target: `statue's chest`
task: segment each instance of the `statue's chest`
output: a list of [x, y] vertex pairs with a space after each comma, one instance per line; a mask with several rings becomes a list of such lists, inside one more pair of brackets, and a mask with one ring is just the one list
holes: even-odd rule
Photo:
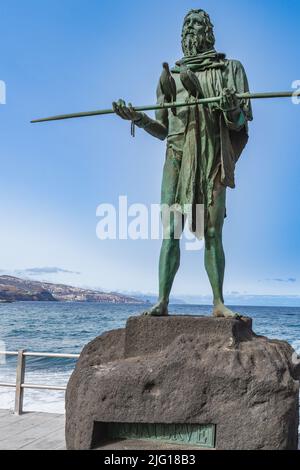
[[[203, 98], [214, 96], [220, 96], [222, 89], [226, 86], [225, 81], [226, 81], [220, 69], [211, 69], [204, 71], [195, 73], [199, 81], [201, 88]], [[172, 75], [175, 81], [177, 93], [176, 97], [176, 101], [183, 101], [189, 97], [189, 95], [187, 91], [184, 87], [181, 81], [179, 73], [173, 73]]]
[[[206, 98], [220, 95], [223, 87], [225, 86], [224, 82], [224, 78], [221, 71], [216, 69], [212, 69], [202, 72], [197, 72], [196, 75], [199, 81], [201, 88], [201, 94], [203, 98]], [[184, 133], [189, 119], [189, 111], [188, 107], [181, 107], [177, 109], [176, 115], [174, 115], [170, 109], [168, 113], [169, 123], [169, 136]], [[202, 120], [204, 125], [209, 129], [214, 128], [217, 124], [217, 117], [214, 111], [215, 105], [210, 103], [209, 105], [202, 109], [203, 113]], [[176, 102], [184, 102], [189, 99], [189, 94], [183, 85], [180, 79], [180, 73], [172, 74], [175, 80], [177, 93], [176, 98]]]

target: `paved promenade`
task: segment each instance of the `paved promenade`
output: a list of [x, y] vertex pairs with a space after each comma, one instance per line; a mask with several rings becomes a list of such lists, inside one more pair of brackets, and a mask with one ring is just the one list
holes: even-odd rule
[[61, 450], [65, 449], [64, 425], [65, 421], [65, 416], [61, 414], [39, 413], [40, 412], [29, 413], [25, 413], [20, 416], [15, 415], [6, 410], [0, 410], [0, 450]]

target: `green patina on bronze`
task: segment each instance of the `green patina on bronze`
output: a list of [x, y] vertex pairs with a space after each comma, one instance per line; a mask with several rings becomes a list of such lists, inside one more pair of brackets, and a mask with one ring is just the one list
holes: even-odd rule
[[[29, 121], [32, 123], [39, 123], [53, 121], [72, 119], [86, 117], [102, 116], [103, 115], [115, 114], [115, 110], [112, 108], [108, 109], [72, 113], [52, 116], [44, 118], [36, 119]], [[255, 99], [263, 99], [286, 98], [296, 97], [300, 96], [300, 92], [296, 90], [294, 91], [263, 92], [259, 93], [250, 93], [236, 94], [237, 98], [250, 100]], [[145, 105], [141, 106], [134, 106], [133, 110], [137, 112], [142, 111], [149, 111], [153, 110], [175, 108], [191, 106], [193, 105], [192, 103], [182, 102], [176, 102], [171, 104], [170, 103]], [[217, 102], [221, 101], [221, 97], [219, 96], [196, 100], [195, 101], [196, 104], [204, 104], [212, 102]]]
[[[223, 290], [225, 259], [222, 241], [222, 229], [225, 216], [226, 187], [235, 187], [234, 176], [235, 166], [248, 140], [248, 121], [252, 120], [251, 104], [249, 98], [245, 98], [249, 92], [247, 77], [240, 61], [230, 60], [215, 50], [215, 40], [212, 23], [208, 14], [202, 10], [191, 10], [184, 19], [182, 34], [182, 46], [184, 57], [171, 68], [164, 62], [157, 89], [157, 101], [155, 119], [152, 119], [143, 112], [137, 110], [122, 100], [113, 103], [113, 112], [123, 118], [132, 122], [132, 135], [136, 125], [160, 140], [167, 140], [167, 148], [163, 176], [161, 195], [161, 204], [176, 207], [169, 218], [162, 217], [164, 235], [159, 264], [159, 301], [152, 309], [144, 314], [155, 316], [163, 316], [168, 315], [169, 298], [174, 279], [180, 264], [180, 235], [187, 217], [186, 206], [192, 207], [189, 227], [197, 234], [195, 223], [195, 207], [200, 204], [204, 205], [205, 265], [213, 293], [214, 303], [213, 315], [228, 317], [238, 316], [224, 305]], [[58, 116], [49, 119], [58, 119], [67, 117]], [[200, 105], [197, 100], [204, 100]], [[179, 102], [181, 106], [174, 106]]]
[[[215, 50], [215, 38], [213, 28], [209, 15], [204, 10], [191, 10], [184, 19], [182, 34], [182, 47], [184, 55], [171, 70], [167, 63], [163, 63], [163, 70], [157, 86], [157, 104], [150, 106], [134, 107], [122, 100], [113, 103], [113, 109], [57, 116], [31, 121], [37, 122], [114, 113], [132, 123], [132, 136], [136, 125], [160, 140], [168, 139], [161, 192], [161, 203], [176, 208], [166, 222], [162, 216], [164, 233], [159, 265], [159, 301], [147, 314], [155, 316], [168, 315], [169, 298], [174, 279], [180, 264], [179, 237], [187, 217], [186, 206], [192, 206], [190, 225], [191, 231], [198, 235], [195, 224], [195, 207], [201, 203], [204, 207], [205, 266], [212, 289], [214, 305], [213, 316], [234, 317], [240, 316], [224, 306], [223, 287], [225, 267], [225, 259], [222, 241], [222, 232], [224, 220], [226, 216], [226, 187], [235, 188], [235, 166], [248, 140], [248, 122], [252, 120], [251, 99], [282, 97], [291, 97], [296, 92], [250, 93], [245, 71], [240, 61], [227, 59], [226, 55]], [[155, 120], [142, 111], [155, 109]]]
[[[198, 204], [203, 204], [205, 208], [205, 266], [213, 292], [214, 304], [214, 316], [238, 316], [224, 305], [223, 288], [225, 265], [225, 259], [222, 241], [222, 231], [226, 210], [226, 187], [234, 188], [235, 184], [234, 176], [235, 166], [248, 140], [248, 121], [253, 120], [250, 99], [238, 99], [237, 94], [249, 93], [248, 81], [243, 66], [239, 61], [226, 59], [225, 54], [218, 53], [214, 47], [215, 41], [213, 26], [207, 13], [202, 10], [191, 10], [185, 18], [182, 33], [182, 44], [184, 56], [169, 73], [165, 66], [157, 87], [157, 105], [173, 100], [175, 87], [177, 101], [195, 105], [173, 109], [158, 109], [154, 120], [143, 113], [135, 112], [123, 102], [114, 103], [114, 109], [121, 117], [133, 120], [140, 127], [161, 140], [167, 139], [167, 148], [162, 180], [161, 203], [178, 208], [166, 222], [163, 217], [164, 238], [159, 261], [159, 301], [151, 310], [144, 313], [156, 316], [168, 315], [169, 298], [174, 279], [180, 264], [180, 249], [178, 236], [187, 216], [185, 206], [194, 207]], [[220, 95], [219, 103], [213, 102], [200, 105], [195, 104], [195, 100]], [[190, 225], [192, 231], [196, 231], [193, 219]]]
[[105, 423], [103, 427], [105, 430], [105, 438], [113, 440], [116, 439], [133, 439], [158, 441], [170, 444], [198, 446], [205, 448], [215, 448], [215, 439], [216, 429], [215, 425], [183, 424], [165, 424], [131, 423]]

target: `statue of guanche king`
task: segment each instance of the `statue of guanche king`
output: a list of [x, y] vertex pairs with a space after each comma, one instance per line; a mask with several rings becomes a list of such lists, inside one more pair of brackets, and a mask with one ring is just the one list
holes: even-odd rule
[[[182, 34], [182, 46], [184, 57], [170, 70], [167, 64], [163, 64], [164, 68], [157, 88], [157, 104], [175, 101], [186, 101], [217, 96], [221, 96], [221, 100], [217, 102], [184, 107], [157, 110], [155, 121], [144, 113], [135, 111], [131, 104], [127, 104], [122, 100], [113, 103], [114, 110], [119, 116], [132, 122], [153, 136], [163, 140], [167, 138], [167, 148], [162, 181], [161, 204], [182, 208], [189, 205], [204, 204], [205, 266], [213, 292], [214, 306], [213, 315], [217, 317], [234, 317], [239, 316], [224, 305], [223, 290], [225, 259], [222, 241], [222, 231], [226, 210], [226, 187], [235, 188], [234, 176], [235, 166], [248, 140], [248, 121], [253, 120], [250, 100], [239, 100], [236, 94], [249, 92], [248, 82], [243, 66], [239, 61], [226, 59], [226, 55], [216, 52], [213, 28], [209, 15], [204, 10], [191, 10], [184, 19]], [[147, 314], [155, 316], [168, 316], [168, 306], [170, 293], [175, 276], [180, 264], [180, 239], [176, 235], [179, 225], [183, 228], [186, 217], [183, 209], [173, 212], [167, 223], [163, 221], [164, 236], [159, 263], [159, 301]]]

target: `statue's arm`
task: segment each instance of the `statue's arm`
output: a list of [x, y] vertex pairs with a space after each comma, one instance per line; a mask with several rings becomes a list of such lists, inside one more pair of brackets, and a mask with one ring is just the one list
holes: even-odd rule
[[243, 127], [247, 128], [248, 124], [253, 118], [251, 104], [251, 100], [247, 99], [239, 100], [235, 95], [249, 92], [248, 80], [243, 65], [238, 61], [232, 61], [232, 83], [234, 83], [234, 89], [229, 89], [225, 88], [223, 91], [221, 105], [227, 127], [231, 130], [240, 131]]
[[[155, 119], [150, 118], [147, 114], [141, 112], [141, 116], [142, 115], [138, 121], [135, 121], [135, 123], [138, 127], [142, 128], [151, 135], [164, 141], [168, 134], [168, 109], [160, 109], [155, 111]], [[157, 104], [162, 104], [164, 101], [164, 99], [160, 84], [159, 82], [157, 89]]]
[[227, 126], [230, 130], [239, 131], [244, 127], [247, 125], [247, 121], [246, 116], [238, 101], [236, 101], [235, 104], [236, 107], [232, 108], [228, 110], [223, 110], [224, 119]]
[[[125, 101], [120, 100], [113, 103], [113, 108], [116, 114], [122, 118], [126, 120], [131, 120], [137, 126], [143, 129], [148, 133], [153, 136], [161, 140], [165, 140], [168, 134], [168, 109], [161, 109], [156, 111], [155, 119], [150, 118], [148, 115], [142, 112], [136, 112], [133, 108], [131, 104], [126, 105]], [[157, 88], [157, 104], [163, 103], [163, 95], [159, 84]]]

